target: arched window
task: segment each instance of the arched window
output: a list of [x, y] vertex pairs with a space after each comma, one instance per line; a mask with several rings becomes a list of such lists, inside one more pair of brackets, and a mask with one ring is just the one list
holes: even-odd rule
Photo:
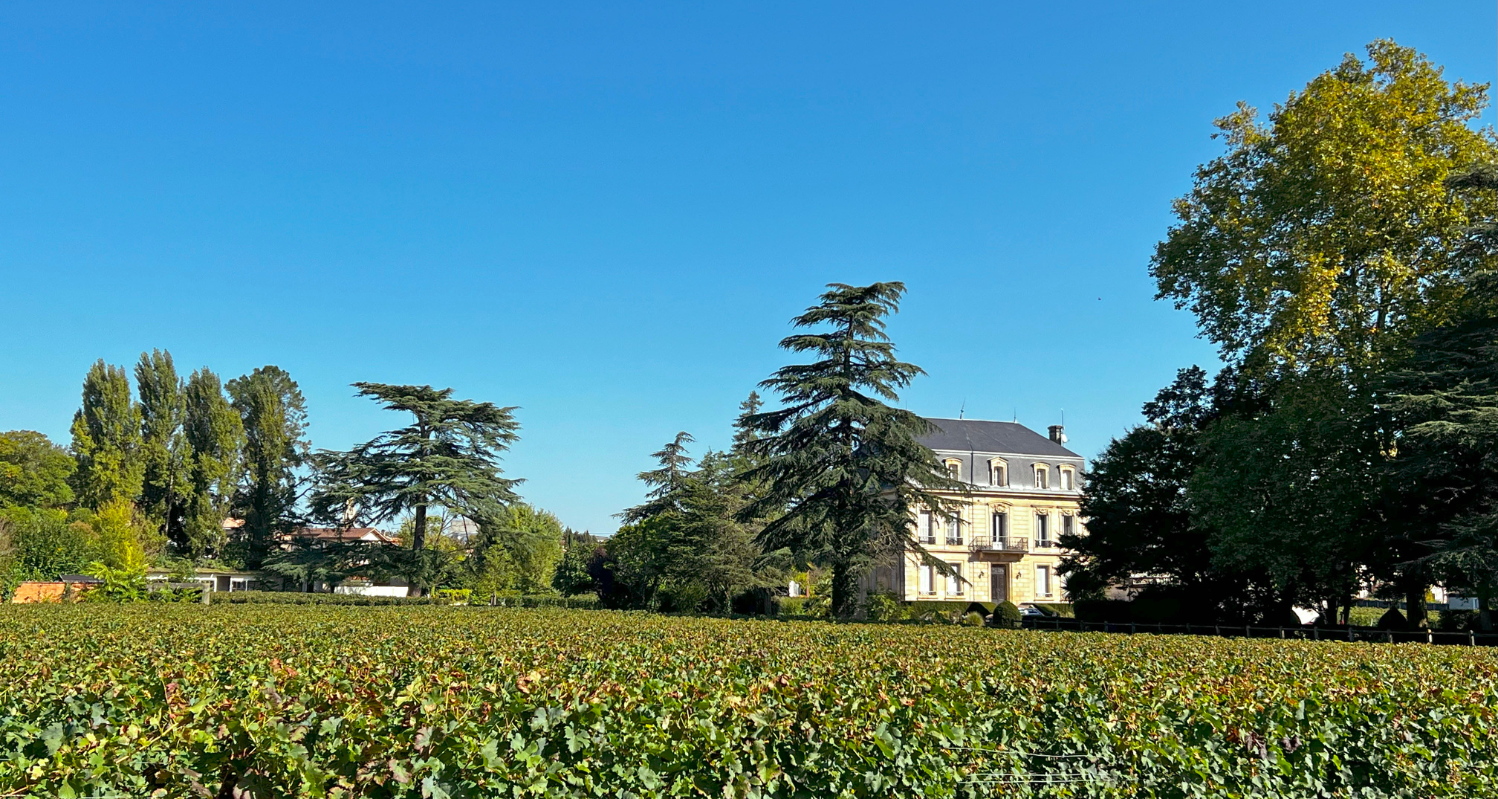
[[944, 464], [950, 478], [954, 480], [961, 480], [961, 460], [953, 458], [952, 459], [947, 459]]
[[1034, 486], [1039, 489], [1049, 489], [1049, 467], [1045, 464], [1038, 463], [1034, 465]]
[[1071, 467], [1064, 466], [1059, 467], [1060, 479], [1060, 488], [1065, 491], [1069, 491], [1074, 490], [1075, 484], [1074, 475], [1074, 471]]

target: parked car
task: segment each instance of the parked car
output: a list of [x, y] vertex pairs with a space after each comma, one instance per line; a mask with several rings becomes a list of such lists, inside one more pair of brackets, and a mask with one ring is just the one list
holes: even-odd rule
[[1055, 612], [1044, 608], [1039, 607], [1031, 603], [1023, 603], [1018, 606], [1022, 617], [1054, 617], [1060, 615]]

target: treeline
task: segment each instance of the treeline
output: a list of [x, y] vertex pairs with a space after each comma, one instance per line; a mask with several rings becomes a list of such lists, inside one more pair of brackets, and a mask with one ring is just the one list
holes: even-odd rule
[[[25, 580], [88, 572], [139, 586], [151, 564], [184, 576], [201, 567], [262, 570], [296, 587], [330, 590], [351, 577], [405, 579], [418, 594], [440, 585], [489, 595], [549, 592], [566, 543], [594, 539], [565, 529], [553, 514], [524, 504], [499, 466], [499, 458], [518, 435], [513, 409], [453, 398], [451, 389], [358, 383], [359, 394], [412, 416], [412, 425], [380, 435], [348, 452], [311, 451], [306, 435], [306, 404], [296, 382], [279, 367], [266, 366], [225, 383], [206, 367], [181, 378], [169, 352], [144, 353], [134, 368], [134, 387], [126, 370], [100, 361], [89, 369], [67, 449], [30, 430], [0, 433], [0, 590]], [[293, 534], [308, 524], [343, 529], [382, 524], [397, 527], [394, 543]]]
[[[83, 382], [82, 403], [71, 424], [71, 447], [65, 448], [32, 431], [0, 432], [0, 582], [7, 586], [24, 579], [54, 579], [57, 575], [109, 568], [137, 574], [150, 562], [171, 558], [259, 566], [275, 538], [294, 524], [300, 481], [296, 473], [306, 460], [305, 403], [295, 382], [279, 367], [267, 366], [224, 383], [207, 367], [181, 378], [169, 353], [158, 350], [143, 354], [134, 369], [135, 391], [126, 369], [99, 361], [90, 368]], [[222, 521], [230, 515], [245, 520], [243, 526], [227, 531]]]
[[1069, 592], [1086, 599], [1126, 585], [1160, 614], [1206, 621], [1286, 623], [1292, 607], [1320, 608], [1324, 621], [1347, 623], [1354, 598], [1364, 591], [1405, 602], [1409, 626], [1427, 625], [1426, 596], [1433, 584], [1480, 599], [1483, 629], [1498, 581], [1498, 170], [1493, 130], [1471, 127], [1487, 103], [1487, 87], [1448, 81], [1424, 56], [1390, 42], [1375, 42], [1365, 62], [1351, 56], [1276, 107], [1264, 123], [1246, 106], [1217, 122], [1228, 151], [1197, 171], [1194, 189], [1176, 203], [1177, 220], [1151, 261], [1160, 296], [1196, 314], [1203, 335], [1218, 344], [1227, 365], [1215, 378], [1192, 366], [1144, 407], [1146, 424], [1115, 440], [1091, 466], [1083, 503], [1088, 535], [1065, 537]]
[[859, 582], [873, 568], [912, 551], [946, 573], [951, 567], [926, 553], [913, 535], [917, 508], [951, 509], [951, 501], [933, 492], [962, 489], [918, 438], [930, 429], [925, 419], [891, 404], [922, 370], [895, 357], [895, 348], [885, 331], [887, 318], [897, 312], [906, 287], [895, 281], [862, 286], [830, 284], [817, 303], [791, 321], [802, 332], [781, 340], [780, 347], [812, 359], [784, 366], [759, 385], [777, 395], [781, 407], [766, 410], [755, 392], [741, 406], [732, 446], [728, 452], [709, 452], [694, 463], [686, 448], [694, 439], [683, 431], [656, 454], [660, 466], [638, 475], [648, 488], [645, 503], [621, 512], [622, 528], [588, 554], [569, 552], [563, 571], [579, 576], [577, 586], [595, 591], [606, 606], [697, 612], [765, 612], [773, 596], [793, 578], [816, 591], [827, 613], [844, 618], [861, 612]]
[[589, 551], [569, 552], [567, 568], [578, 577], [573, 590], [596, 592], [604, 606], [681, 612], [766, 613], [777, 589], [785, 587], [797, 563], [788, 548], [766, 551], [756, 538], [764, 526], [763, 520], [745, 512], [759, 493], [749, 476], [759, 461], [746, 448], [756, 436], [747, 422], [762, 406], [758, 394], [753, 392], [741, 407], [734, 446], [727, 452], [708, 452], [694, 462], [687, 450], [694, 437], [683, 431], [654, 455], [660, 466], [638, 475], [648, 488], [646, 502], [618, 514], [623, 524], [615, 534]]

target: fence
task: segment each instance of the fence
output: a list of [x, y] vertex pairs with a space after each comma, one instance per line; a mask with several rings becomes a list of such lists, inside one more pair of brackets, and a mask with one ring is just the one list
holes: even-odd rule
[[1421, 643], [1433, 645], [1498, 646], [1498, 632], [1484, 632], [1468, 631], [1452, 632], [1428, 630], [1402, 631], [1357, 627], [1262, 627], [1247, 625], [1164, 624], [1160, 623], [1090, 621], [1071, 618], [1034, 616], [1022, 618], [1022, 628], [1036, 630], [1171, 635], [1200, 635], [1226, 637], [1299, 640], [1356, 641], [1376, 643]]

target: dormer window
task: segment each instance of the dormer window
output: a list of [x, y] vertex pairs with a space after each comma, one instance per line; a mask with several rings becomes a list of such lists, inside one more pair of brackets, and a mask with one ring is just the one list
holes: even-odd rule
[[1008, 481], [1007, 462], [1001, 459], [994, 459], [990, 461], [990, 485], [997, 487], [1008, 486]]
[[961, 464], [960, 460], [954, 459], [949, 459], [944, 463], [949, 477], [953, 480], [961, 480]]
[[1070, 468], [1062, 467], [1059, 469], [1060, 475], [1061, 489], [1065, 491], [1070, 491], [1074, 489], [1074, 471]]
[[1037, 489], [1048, 489], [1049, 485], [1049, 470], [1047, 465], [1041, 464], [1034, 465], [1034, 484]]

